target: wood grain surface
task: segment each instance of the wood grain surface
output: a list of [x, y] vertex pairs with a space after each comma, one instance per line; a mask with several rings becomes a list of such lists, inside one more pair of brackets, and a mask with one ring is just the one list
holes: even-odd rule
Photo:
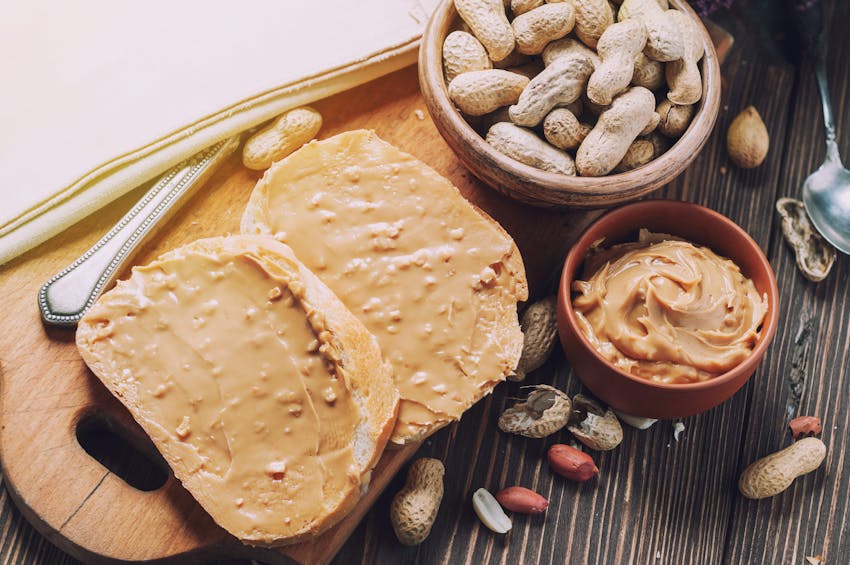
[[[417, 548], [402, 547], [394, 538], [387, 515], [391, 495], [403, 484], [403, 473], [394, 480], [338, 554], [335, 564], [412, 563], [644, 563], [805, 563], [805, 556], [823, 555], [827, 564], [850, 564], [850, 532], [844, 518], [850, 514], [850, 481], [846, 467], [850, 422], [850, 258], [840, 255], [832, 273], [823, 283], [811, 283], [798, 274], [792, 253], [782, 240], [773, 205], [779, 196], [799, 197], [802, 180], [821, 163], [824, 153], [822, 121], [810, 62], [799, 54], [781, 2], [741, 2], [716, 18], [737, 39], [722, 72], [724, 90], [717, 126], [707, 145], [684, 175], [659, 195], [702, 203], [730, 217], [749, 232], [765, 250], [778, 277], [781, 296], [780, 323], [776, 338], [758, 372], [741, 392], [720, 407], [684, 421], [686, 428], [678, 442], [673, 439], [671, 422], [662, 422], [645, 432], [627, 429], [623, 444], [613, 452], [594, 455], [601, 472], [597, 480], [577, 486], [550, 474], [544, 452], [551, 443], [569, 441], [566, 432], [541, 441], [505, 436], [494, 425], [500, 411], [524, 393], [519, 384], [508, 383], [471, 409], [458, 424], [446, 428], [425, 442], [418, 454], [441, 458], [446, 466], [446, 493], [431, 536]], [[424, 110], [413, 69], [408, 69], [317, 105], [327, 118], [323, 136], [354, 127], [374, 127], [380, 135], [433, 165], [516, 236], [538, 296], [545, 293], [572, 238], [591, 216], [577, 213], [557, 213], [518, 206], [477, 183], [440, 141], [430, 120], [417, 118], [415, 110]], [[29, 356], [45, 355], [43, 350], [27, 350], [26, 327], [35, 313], [34, 292], [45, 274], [63, 266], [110, 227], [139, 194], [127, 198], [0, 270], [0, 288], [7, 302], [0, 343], [3, 377], [8, 378], [7, 352], [24, 349]], [[775, 498], [750, 502], [736, 492], [739, 471], [755, 459], [789, 444], [788, 418], [802, 413], [822, 417], [828, 453], [825, 465]], [[204, 214], [218, 199], [239, 210], [248, 196], [233, 187], [251, 185], [253, 174], [233, 165], [210, 182], [210, 190], [198, 195], [138, 260], [143, 261], [181, 241], [185, 230], [201, 236], [229, 229], [227, 216], [211, 225]], [[513, 532], [498, 537], [481, 526], [470, 507], [471, 492], [482, 486], [493, 490], [513, 484], [534, 488], [550, 499], [549, 511], [542, 517], [514, 516]], [[850, 18], [850, 2], [828, 2], [830, 83], [842, 156], [850, 161], [850, 36], [845, 28]], [[28, 526], [3, 491], [0, 495], [0, 557], [6, 563], [77, 563]], [[771, 133], [771, 149], [765, 165], [750, 171], [734, 169], [724, 149], [725, 130], [735, 114], [750, 103], [757, 106]], [[529, 376], [527, 383], [548, 382], [574, 393], [581, 389], [558, 352], [544, 367]], [[69, 468], [54, 487], [59, 493], [71, 487], [75, 473]]]

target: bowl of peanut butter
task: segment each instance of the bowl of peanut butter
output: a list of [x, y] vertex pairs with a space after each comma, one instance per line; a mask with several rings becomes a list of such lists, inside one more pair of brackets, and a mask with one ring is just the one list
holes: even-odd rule
[[568, 359], [582, 383], [608, 405], [627, 414], [652, 418], [680, 418], [705, 411], [729, 399], [753, 375], [775, 332], [778, 319], [778, 292], [774, 273], [757, 243], [741, 228], [723, 215], [693, 203], [663, 200], [650, 200], [616, 208], [589, 226], [567, 256], [561, 278], [558, 301], [558, 323], [561, 340]]

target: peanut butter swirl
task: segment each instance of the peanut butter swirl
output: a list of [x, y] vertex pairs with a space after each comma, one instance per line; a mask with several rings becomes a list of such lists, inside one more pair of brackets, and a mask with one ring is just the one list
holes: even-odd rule
[[589, 258], [585, 268], [584, 279], [573, 282], [573, 307], [583, 333], [600, 353], [619, 369], [641, 377], [664, 383], [689, 383], [707, 380], [734, 368], [750, 355], [760, 334], [760, 328], [768, 307], [766, 295], [760, 296], [752, 281], [744, 276], [735, 263], [714, 253], [710, 249], [642, 230], [639, 242], [614, 246]]

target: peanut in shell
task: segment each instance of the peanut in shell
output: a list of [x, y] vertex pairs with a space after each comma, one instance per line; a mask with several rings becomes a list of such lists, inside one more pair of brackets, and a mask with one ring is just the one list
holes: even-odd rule
[[526, 401], [519, 403], [503, 412], [499, 418], [498, 425], [501, 430], [508, 433], [513, 433], [531, 438], [540, 438], [548, 436], [560, 430], [566, 426], [570, 418], [571, 410], [571, 403], [569, 397], [564, 393], [548, 385], [537, 385], [529, 395]]

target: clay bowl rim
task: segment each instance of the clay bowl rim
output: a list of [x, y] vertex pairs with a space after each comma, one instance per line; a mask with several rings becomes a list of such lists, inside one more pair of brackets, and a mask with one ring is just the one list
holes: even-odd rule
[[[558, 288], [558, 308], [563, 311], [564, 317], [583, 349], [590, 352], [595, 360], [618, 375], [637, 384], [653, 389], [668, 391], [699, 391], [715, 388], [743, 377], [748, 380], [761, 362], [777, 330], [779, 310], [779, 292], [774, 271], [760, 247], [745, 230], [727, 217], [709, 208], [695, 203], [663, 199], [653, 199], [624, 205], [605, 213], [587, 227], [566, 256]], [[658, 208], [657, 212], [676, 207], [695, 211], [725, 226], [738, 242], [746, 245], [753, 253], [758, 266], [767, 276], [767, 289], [758, 289], [768, 294], [769, 308], [767, 318], [762, 324], [762, 333], [755, 347], [745, 360], [730, 370], [708, 380], [694, 383], [661, 383], [630, 374], [620, 369], [601, 356], [588, 340], [579, 327], [572, 306], [570, 286], [574, 279], [569, 273], [578, 269], [583, 262], [587, 250], [593, 242], [607, 236], [602, 233], [595, 233], [602, 221], [613, 222], [636, 208]], [[632, 232], [643, 226], [630, 226]], [[584, 251], [578, 257], [580, 249]]]
[[[464, 118], [449, 99], [442, 68], [442, 43], [449, 30], [459, 17], [452, 0], [442, 0], [431, 16], [422, 37], [418, 60], [420, 86], [426, 106], [440, 134], [468, 169], [497, 191], [528, 204], [547, 207], [603, 208], [634, 200], [659, 188], [679, 176], [697, 156], [711, 134], [719, 113], [721, 86], [719, 61], [709, 33], [693, 9], [683, 0], [671, 0], [671, 5], [684, 12], [697, 23], [703, 37], [704, 55], [700, 63], [703, 82], [703, 93], [692, 122], [682, 136], [663, 154], [646, 165], [630, 171], [599, 177], [570, 176], [540, 170], [511, 159], [489, 146]], [[497, 179], [493, 170], [501, 170], [507, 178]], [[480, 157], [480, 163], [472, 164], [468, 154]], [[500, 185], [511, 183], [508, 191]]]

